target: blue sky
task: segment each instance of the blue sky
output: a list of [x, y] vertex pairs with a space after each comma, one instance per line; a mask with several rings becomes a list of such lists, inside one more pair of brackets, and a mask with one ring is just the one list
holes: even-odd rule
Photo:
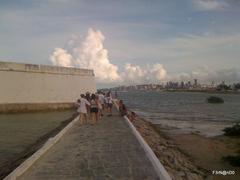
[[[118, 67], [120, 71], [126, 62], [140, 66], [144, 69], [144, 65], [158, 63], [162, 64], [170, 76], [179, 76], [179, 74], [193, 74], [197, 72], [200, 74], [203, 68], [203, 75], [206, 71], [225, 72], [234, 71], [235, 75], [240, 69], [240, 1], [236, 0], [130, 0], [120, 0], [116, 1], [112, 0], [46, 0], [0, 0], [0, 60], [8, 61], [43, 64], [51, 64], [49, 57], [56, 47], [60, 47], [64, 48], [66, 43], [73, 34], [84, 38], [89, 28], [100, 30], [105, 37], [104, 46], [108, 51], [110, 62]], [[240, 76], [236, 75], [233, 77], [220, 77], [224, 80], [237, 81]]]

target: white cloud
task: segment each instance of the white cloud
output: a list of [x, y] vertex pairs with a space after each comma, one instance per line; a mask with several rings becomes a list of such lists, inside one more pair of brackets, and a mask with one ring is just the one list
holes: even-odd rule
[[240, 81], [240, 74], [238, 69], [236, 68], [225, 68], [218, 70], [212, 70], [210, 67], [206, 66], [202, 66], [193, 70], [192, 72], [188, 73], [179, 73], [178, 75], [170, 77], [170, 80], [181, 81], [190, 81], [194, 79], [198, 79], [200, 82], [201, 83], [211, 83], [213, 80], [215, 83], [219, 83], [223, 81], [224, 81], [228, 83], [236, 83]]
[[85, 40], [80, 47], [77, 47], [73, 49], [73, 53], [75, 58], [75, 64], [81, 67], [94, 69], [95, 74], [99, 81], [104, 81], [102, 82], [109, 81], [115, 81], [120, 80], [120, 77], [118, 73], [118, 67], [110, 62], [108, 55], [108, 50], [104, 48], [103, 43], [103, 42], [105, 38], [101, 32], [102, 31], [94, 31], [93, 29], [89, 29], [88, 34]]
[[100, 82], [105, 82], [103, 83], [110, 82], [119, 81], [120, 77], [118, 73], [118, 67], [111, 63], [110, 62], [108, 56], [108, 51], [103, 47], [103, 42], [105, 38], [100, 31], [95, 31], [90, 28], [87, 35], [85, 40], [81, 43], [80, 39], [75, 36], [72, 37], [67, 44], [68, 51], [65, 49], [60, 48], [56, 48], [50, 57], [50, 58], [54, 65], [67, 66], [74, 66], [78, 67], [83, 68], [93, 69], [97, 79]]
[[126, 65], [125, 63], [124, 72], [123, 71], [122, 76], [125, 81], [124, 83], [128, 83], [126, 84], [133, 83], [138, 83], [142, 82], [142, 81], [144, 78], [146, 74], [146, 73], [141, 67], [137, 65], [133, 65], [129, 63], [127, 63]]
[[59, 48], [55, 48], [55, 49], [51, 56], [50, 55], [50, 59], [53, 64], [53, 65], [62, 66], [69, 67], [73, 66], [73, 59], [71, 55], [71, 54], [68, 53], [65, 49]]
[[151, 67], [150, 71], [153, 76], [154, 77], [151, 79], [156, 80], [160, 81], [165, 79], [167, 74], [167, 72], [164, 68], [162, 64], [154, 64], [152, 68]]
[[239, 49], [240, 47], [240, 33], [228, 34], [221, 34], [199, 35], [188, 35], [164, 39], [156, 39], [153, 43], [149, 44], [142, 42], [135, 42], [128, 40], [117, 42], [121, 45], [115, 47], [114, 49], [118, 49], [118, 54], [113, 58], [118, 59], [127, 59], [130, 63], [132, 58], [134, 60], [140, 65], [144, 64], [145, 59], [149, 61], [149, 65], [150, 64], [158, 63], [157, 59], [166, 67], [171, 74], [175, 74], [183, 71], [187, 72], [197, 67], [207, 65], [215, 70], [224, 68], [231, 68], [236, 66], [240, 67], [240, 63], [239, 59], [240, 53]]
[[[85, 39], [82, 40], [74, 34], [66, 44], [66, 48], [56, 48], [50, 58], [54, 65], [73, 66], [83, 68], [89, 68], [94, 70], [98, 83], [138, 84], [143, 83], [157, 83], [169, 80], [190, 80], [196, 78], [200, 79], [204, 82], [219, 81], [223, 80], [231, 82], [239, 80], [239, 75], [236, 68], [235, 70], [230, 62], [222, 71], [221, 62], [224, 63], [226, 59], [234, 61], [238, 64], [237, 59], [239, 56], [239, 51], [236, 51], [240, 45], [240, 34], [226, 35], [198, 36], [192, 35], [164, 40], [157, 42], [148, 47], [143, 44], [130, 46], [127, 43], [128, 51], [130, 52], [129, 56], [136, 55], [151, 58], [152, 54], [160, 59], [177, 59], [181, 64], [181, 69], [185, 68], [184, 73], [177, 71], [171, 75], [167, 74], [167, 71], [163, 65], [159, 63], [141, 63], [137, 65], [126, 63], [122, 71], [115, 65], [111, 63], [108, 55], [108, 51], [103, 44], [105, 38], [101, 32], [102, 31], [95, 31], [90, 28]], [[203, 67], [196, 69], [189, 73], [189, 69], [194, 69], [197, 66]], [[124, 53], [124, 49], [119, 49]], [[172, 63], [170, 67], [175, 66]], [[140, 49], [144, 49], [144, 51], [138, 50]], [[216, 68], [216, 61], [218, 65]]]
[[145, 65], [144, 67], [140, 67], [140, 66], [128, 63], [126, 64], [125, 65], [123, 73], [122, 71], [122, 75], [124, 82], [122, 83], [127, 84], [132, 84], [151, 83], [159, 83], [164, 80], [167, 76], [167, 72], [162, 65], [158, 63], [153, 65]]
[[229, 4], [224, 0], [193, 0], [193, 3], [195, 7], [199, 10], [203, 11], [218, 10], [222, 10], [229, 6]]
[[55, 65], [66, 66], [73, 66], [83, 68], [93, 69], [96, 76], [97, 82], [102, 83], [131, 83], [135, 84], [138, 83], [159, 82], [163, 80], [166, 76], [167, 72], [162, 65], [158, 63], [153, 65], [145, 65], [145, 67], [142, 67], [128, 63], [126, 63], [123, 71], [119, 73], [118, 67], [110, 62], [108, 55], [108, 50], [104, 48], [103, 43], [105, 38], [103, 34], [99, 30], [95, 31], [90, 28], [86, 37], [85, 40], [81, 41], [80, 38], [74, 35], [72, 37], [67, 43], [65, 49], [61, 48], [56, 48], [50, 57], [51, 62]]

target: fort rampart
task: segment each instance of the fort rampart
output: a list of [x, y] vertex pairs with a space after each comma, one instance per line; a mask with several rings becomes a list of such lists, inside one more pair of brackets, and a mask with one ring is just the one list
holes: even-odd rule
[[90, 92], [95, 92], [96, 90], [95, 79], [93, 70], [73, 68], [71, 67], [63, 67], [43, 65], [26, 64], [5, 62], [0, 62], [0, 112], [10, 112], [29, 111], [36, 110], [57, 109], [61, 109], [71, 107], [81, 93]]

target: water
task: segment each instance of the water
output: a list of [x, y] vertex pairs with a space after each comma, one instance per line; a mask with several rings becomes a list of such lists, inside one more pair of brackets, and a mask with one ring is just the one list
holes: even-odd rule
[[[139, 115], [152, 122], [156, 124], [160, 124], [166, 127], [169, 127], [178, 131], [185, 132], [195, 132], [207, 136], [214, 136], [219, 135], [223, 133], [222, 129], [226, 127], [231, 126], [235, 123], [240, 121], [240, 95], [234, 94], [212, 94], [192, 92], [153, 92], [135, 91], [133, 92], [119, 92], [119, 97], [124, 101], [128, 108], [134, 111]], [[224, 99], [225, 103], [223, 104], [210, 104], [206, 102], [206, 98], [212, 95], [216, 95]]]
[[62, 121], [66, 120], [72, 116], [73, 112], [71, 109], [66, 111], [41, 112], [29, 113], [5, 114], [0, 114], [0, 130], [1, 128], [0, 135], [0, 166], [6, 162], [10, 161], [13, 159], [18, 157], [20, 153], [26, 149], [29, 146], [34, 143], [42, 136], [46, 134], [58, 126], [59, 126]]

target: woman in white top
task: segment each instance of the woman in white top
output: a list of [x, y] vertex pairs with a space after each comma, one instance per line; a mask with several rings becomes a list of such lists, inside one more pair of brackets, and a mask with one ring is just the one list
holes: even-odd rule
[[79, 119], [80, 117], [80, 124], [82, 125], [84, 122], [85, 120], [87, 123], [87, 107], [86, 107], [87, 105], [90, 106], [90, 103], [85, 99], [83, 94], [81, 94], [80, 103], [80, 107], [79, 105], [78, 111], [80, 114]]

